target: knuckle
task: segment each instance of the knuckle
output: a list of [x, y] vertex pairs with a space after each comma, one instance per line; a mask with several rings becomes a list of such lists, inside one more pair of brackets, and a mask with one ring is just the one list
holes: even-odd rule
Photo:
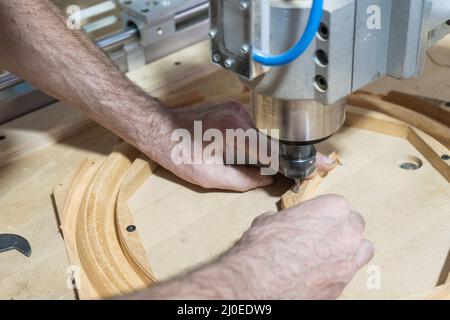
[[355, 229], [361, 233], [364, 232], [366, 223], [364, 217], [359, 213], [355, 211], [351, 211], [350, 216], [350, 220]]
[[333, 207], [342, 209], [343, 210], [350, 211], [351, 206], [350, 205], [348, 201], [342, 196], [333, 194], [329, 194], [328, 197], [329, 202]]
[[245, 110], [245, 109], [241, 103], [237, 101], [230, 101], [228, 102], [227, 103], [227, 107], [234, 110], [239, 112]]
[[314, 200], [315, 204], [319, 206], [318, 210], [324, 214], [332, 217], [341, 221], [347, 218], [350, 212], [351, 212], [350, 205], [347, 200], [343, 197], [338, 195], [330, 194], [319, 197]]

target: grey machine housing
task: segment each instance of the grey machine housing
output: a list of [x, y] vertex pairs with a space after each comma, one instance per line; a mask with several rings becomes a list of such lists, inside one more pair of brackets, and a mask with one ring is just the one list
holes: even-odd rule
[[[210, 0], [212, 62], [237, 74], [252, 90], [252, 112], [256, 127], [260, 129], [278, 129], [279, 133], [282, 172], [289, 177], [302, 178], [313, 170], [315, 151], [310, 146], [331, 136], [341, 128], [345, 120], [345, 97], [386, 75], [400, 79], [415, 77], [422, 73], [427, 49], [450, 32], [450, 0], [325, 0], [322, 22], [316, 37], [303, 55], [288, 65], [268, 68], [254, 63], [251, 56], [254, 49], [275, 55], [284, 52], [292, 47], [303, 33], [309, 17], [312, 0], [289, 1], [285, 0]], [[301, 168], [295, 165], [299, 160], [302, 164]]]

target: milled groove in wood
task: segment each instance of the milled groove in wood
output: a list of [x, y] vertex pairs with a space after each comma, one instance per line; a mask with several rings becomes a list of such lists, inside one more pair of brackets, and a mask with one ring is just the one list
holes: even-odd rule
[[370, 131], [384, 134], [400, 138], [407, 139], [409, 132], [409, 125], [402, 123], [396, 123], [367, 116], [350, 112], [347, 112], [345, 125], [351, 127], [357, 128]]
[[405, 139], [413, 145], [448, 182], [450, 182], [450, 165], [445, 161], [441, 157], [429, 144], [422, 139], [415, 128], [403, 123], [396, 123], [387, 121], [349, 112], [347, 115], [346, 125], [348, 126], [393, 136]]
[[[100, 297], [106, 297], [133, 292], [155, 282], [146, 258], [145, 253], [137, 233], [131, 236], [124, 231], [127, 224], [133, 221], [130, 213], [126, 204], [127, 200], [138, 187], [152, 172], [157, 165], [151, 163], [148, 167], [136, 161], [131, 165], [137, 155], [137, 151], [129, 145], [123, 144], [119, 149], [108, 157], [88, 186], [84, 185], [84, 197], [78, 212], [76, 239], [78, 251], [84, 271]], [[397, 123], [358, 114], [349, 113], [347, 125], [376, 132], [390, 135], [406, 139], [412, 143], [424, 156], [444, 177], [448, 177], [449, 167], [420, 135], [416, 129], [405, 123]], [[372, 106], [377, 104], [370, 99], [368, 108], [366, 99], [361, 106], [356, 103], [362, 99], [354, 99], [352, 103], [362, 108], [377, 109]], [[323, 177], [318, 177], [303, 188], [313, 191]], [[403, 111], [397, 108], [394, 113]], [[401, 120], [409, 123], [405, 117]], [[385, 114], [382, 110], [374, 110]], [[395, 104], [389, 106], [395, 108]], [[421, 120], [416, 118], [416, 122]]]
[[449, 127], [450, 125], [450, 112], [442, 109], [433, 104], [413, 96], [400, 92], [392, 91], [382, 98], [382, 100], [396, 104], [407, 108], [415, 111], [436, 121], [440, 122]]
[[128, 170], [120, 189], [117, 199], [115, 216], [117, 230], [122, 249], [124, 253], [137, 273], [145, 283], [149, 286], [157, 282], [152, 273], [150, 265], [148, 262], [146, 253], [139, 236], [138, 230], [131, 232], [127, 232], [127, 227], [134, 224], [132, 216], [129, 210], [127, 202], [134, 193], [153, 173], [158, 166], [157, 164], [142, 157], [136, 159]]
[[444, 161], [439, 154], [436, 153], [430, 145], [426, 143], [418, 133], [416, 129], [410, 127], [407, 139], [430, 163], [450, 184], [450, 168], [449, 164]]
[[355, 94], [348, 97], [348, 103], [355, 106], [376, 111], [390, 116], [406, 123], [425, 132], [437, 140], [447, 148], [450, 149], [450, 128], [442, 123], [434, 120], [424, 115], [417, 112], [393, 103], [381, 100], [380, 98], [372, 95], [364, 94]]
[[[77, 234], [76, 230], [78, 215], [85, 192], [91, 181], [98, 170], [99, 166], [97, 163], [87, 160], [85, 160], [78, 168], [72, 177], [67, 182], [66, 186], [63, 182], [55, 188], [53, 194], [56, 203], [58, 207], [58, 213], [61, 223], [61, 229], [63, 233], [66, 249], [71, 265], [77, 267], [81, 267], [77, 245]], [[96, 290], [92, 286], [85, 271], [81, 268], [81, 273], [79, 274], [80, 286], [78, 290], [78, 296], [82, 299], [95, 299], [100, 298]]]
[[84, 196], [78, 218], [77, 227], [77, 243], [80, 260], [90, 282], [98, 292], [100, 297], [108, 297], [130, 293], [145, 287], [146, 285], [132, 267], [121, 247], [115, 219], [115, 208], [119, 188], [129, 167], [138, 154], [137, 150], [127, 144], [123, 144], [108, 157], [93, 179]]

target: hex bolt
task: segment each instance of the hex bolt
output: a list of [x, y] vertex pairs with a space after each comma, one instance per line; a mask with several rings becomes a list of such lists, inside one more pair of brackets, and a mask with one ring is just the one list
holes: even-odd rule
[[248, 54], [250, 51], [250, 46], [248, 44], [244, 44], [241, 46], [241, 50], [240, 50], [242, 54]]
[[216, 30], [218, 29], [213, 28], [215, 29], [210, 30], [209, 34], [208, 32], [208, 36], [210, 39], [214, 39], [216, 36], [218, 31]]
[[213, 61], [217, 63], [220, 62], [221, 58], [219, 54], [214, 54], [213, 57]]
[[233, 59], [229, 58], [225, 60], [224, 66], [229, 69], [230, 68], [235, 64], [235, 61]]
[[248, 10], [248, 9], [250, 5], [248, 1], [241, 1], [239, 6], [242, 11], [244, 11]]

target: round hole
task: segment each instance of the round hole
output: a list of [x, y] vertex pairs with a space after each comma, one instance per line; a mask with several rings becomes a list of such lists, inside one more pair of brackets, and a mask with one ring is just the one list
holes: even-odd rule
[[126, 230], [131, 233], [131, 232], [135, 232], [137, 228], [136, 227], [135, 225], [131, 225], [129, 226], [128, 226]]
[[448, 102], [444, 104], [446, 107], [450, 107], [450, 102]]
[[318, 91], [325, 92], [328, 88], [328, 83], [325, 77], [321, 76], [322, 75], [317, 75], [315, 78], [315, 86]]
[[413, 156], [406, 156], [401, 158], [400, 158], [397, 163], [400, 168], [406, 170], [411, 170], [411, 171], [420, 169], [423, 165], [423, 164], [422, 160], [417, 157]]
[[146, 13], [150, 11], [148, 8], [143, 8], [145, 9], [141, 9], [141, 12]]
[[443, 154], [441, 157], [441, 159], [446, 161], [450, 160], [450, 154]]
[[181, 65], [181, 62], [178, 61], [174, 63], [174, 65], [179, 66]]
[[315, 58], [316, 63], [322, 67], [323, 67], [327, 66], [329, 62], [327, 53], [324, 50], [320, 50], [320, 49], [316, 51], [315, 55], [314, 59]]
[[126, 1], [125, 0], [124, 4], [129, 5], [133, 4], [132, 3], [132, 1], [130, 0]]
[[3, 140], [7, 138], [3, 135], [0, 135], [0, 140]]
[[321, 23], [319, 27], [318, 32], [320, 38], [325, 41], [329, 39], [329, 31], [328, 26], [323, 23]]
[[450, 20], [447, 20], [446, 23], [447, 26], [450, 26]]

